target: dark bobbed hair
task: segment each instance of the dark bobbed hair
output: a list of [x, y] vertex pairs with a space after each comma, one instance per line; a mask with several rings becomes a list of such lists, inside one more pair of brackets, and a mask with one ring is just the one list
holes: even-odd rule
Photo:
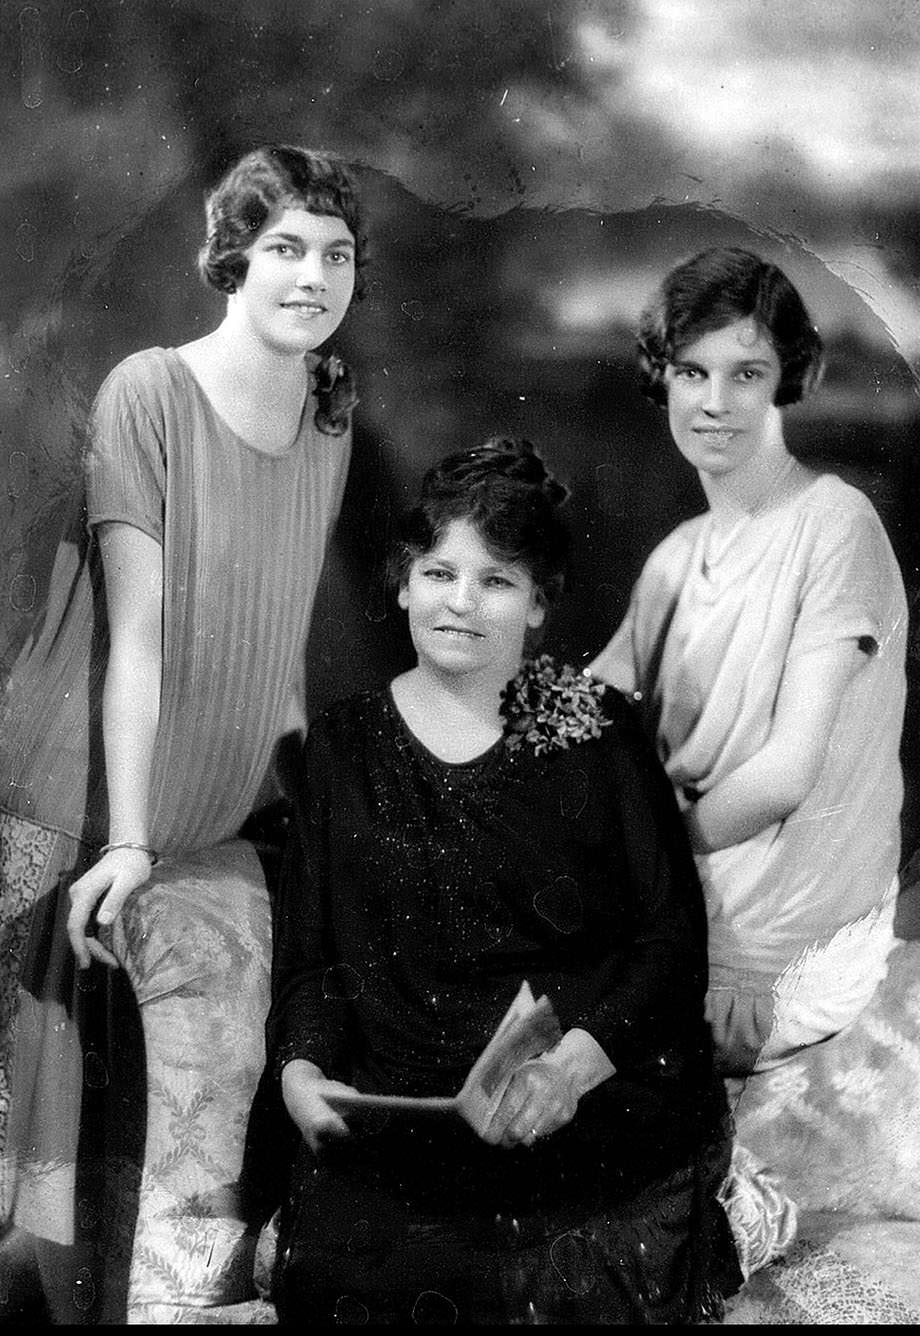
[[240, 158], [206, 196], [207, 239], [199, 254], [199, 270], [204, 280], [222, 292], [233, 293], [244, 279], [248, 265], [246, 252], [273, 213], [288, 207], [299, 207], [316, 214], [342, 218], [355, 238], [355, 296], [360, 298], [364, 291], [363, 268], [367, 261], [366, 240], [357, 185], [349, 168], [336, 154], [285, 144], [275, 144], [259, 147]]
[[405, 516], [391, 555], [388, 570], [390, 585], [399, 589], [406, 583], [413, 561], [435, 549], [452, 520], [468, 520], [476, 529], [485, 545], [498, 560], [523, 566], [531, 576], [541, 601], [550, 605], [562, 592], [569, 555], [569, 533], [558, 511], [568, 495], [568, 489], [552, 476], [529, 440], [495, 436], [480, 447], [447, 457], [424, 475], [418, 502]]
[[777, 407], [798, 402], [818, 384], [823, 367], [823, 344], [799, 293], [781, 269], [749, 251], [731, 246], [706, 249], [671, 270], [641, 315], [637, 337], [642, 388], [651, 401], [663, 406], [667, 400], [665, 370], [686, 346], [702, 336], [744, 318], [752, 317], [774, 346], [782, 371], [774, 401]]
[[[363, 269], [367, 261], [367, 243], [357, 187], [351, 171], [336, 154], [285, 144], [274, 144], [260, 147], [241, 157], [206, 196], [207, 239], [199, 254], [199, 272], [206, 282], [229, 295], [244, 281], [248, 266], [247, 251], [265, 224], [280, 209], [299, 206], [313, 213], [342, 219], [355, 239], [355, 299], [364, 294]], [[352, 370], [334, 354], [327, 354], [315, 366], [316, 426], [328, 435], [344, 434], [358, 399]]]

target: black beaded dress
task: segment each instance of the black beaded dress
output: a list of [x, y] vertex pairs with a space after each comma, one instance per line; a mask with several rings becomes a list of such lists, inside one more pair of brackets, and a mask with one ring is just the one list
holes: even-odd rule
[[298, 1153], [283, 1214], [274, 1292], [282, 1323], [684, 1323], [716, 1319], [738, 1278], [730, 1231], [716, 1196], [729, 1156], [724, 1093], [715, 1077], [702, 1009], [706, 983], [706, 925], [694, 864], [669, 784], [624, 697], [593, 684], [597, 699], [594, 729], [548, 747], [511, 732], [471, 763], [446, 764], [410, 734], [388, 691], [358, 695], [329, 709], [309, 730], [276, 924], [274, 998], [268, 1024], [269, 1060], [277, 1073], [293, 1057], [308, 1058], [328, 1076], [382, 1094], [455, 1094], [524, 979], [551, 999], [563, 1029], [587, 1029], [608, 1055], [617, 1073], [582, 1098], [572, 1123], [530, 1147], [492, 1147], [453, 1115], [365, 1114], [351, 1121], [351, 1134], [313, 1155], [304, 1145]]

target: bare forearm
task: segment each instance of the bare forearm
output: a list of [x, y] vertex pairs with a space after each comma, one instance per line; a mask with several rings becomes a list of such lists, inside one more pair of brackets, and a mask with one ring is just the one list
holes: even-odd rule
[[866, 658], [855, 639], [843, 639], [798, 656], [786, 664], [769, 737], [761, 749], [687, 808], [685, 815], [691, 842], [697, 853], [711, 852], [745, 841], [792, 815], [802, 805], [818, 779], [844, 692]]
[[685, 819], [692, 846], [696, 853], [708, 853], [746, 841], [788, 817], [797, 809], [807, 792], [774, 749], [765, 748], [686, 808]]
[[159, 655], [154, 651], [141, 655], [120, 653], [113, 649], [107, 672], [103, 703], [103, 729], [110, 814], [109, 841], [115, 842], [123, 840], [148, 843], [148, 796], [159, 713], [161, 670]]

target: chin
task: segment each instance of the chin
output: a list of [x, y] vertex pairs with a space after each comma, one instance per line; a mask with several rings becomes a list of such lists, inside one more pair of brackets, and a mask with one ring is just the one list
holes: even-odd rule
[[460, 652], [452, 653], [442, 653], [435, 655], [429, 656], [429, 662], [440, 671], [452, 674], [461, 673], [479, 668], [483, 666], [476, 656]]

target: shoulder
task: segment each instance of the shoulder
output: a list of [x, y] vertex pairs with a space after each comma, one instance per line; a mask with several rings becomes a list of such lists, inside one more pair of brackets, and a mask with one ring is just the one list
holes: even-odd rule
[[844, 481], [838, 474], [831, 472], [820, 472], [813, 475], [809, 484], [801, 493], [802, 507], [812, 513], [831, 512], [838, 511], [843, 514], [858, 514], [873, 509], [872, 504], [861, 490], [853, 485]]
[[628, 694], [612, 686], [607, 686], [602, 703], [604, 717], [607, 722], [598, 739], [598, 745], [605, 757], [605, 764], [609, 763], [610, 754], [615, 751], [619, 756], [628, 753], [633, 759], [640, 758], [643, 763], [659, 767], [658, 759], [645, 728], [641, 706], [641, 696]]
[[666, 577], [673, 572], [683, 573], [697, 540], [700, 530], [705, 520], [705, 514], [701, 514], [681, 523], [664, 538], [652, 551], [646, 560], [640, 579], [653, 579]]
[[310, 721], [306, 737], [300, 747], [278, 756], [283, 788], [299, 807], [306, 803], [308, 793], [321, 794], [345, 779], [352, 769], [366, 754], [366, 743], [376, 720], [379, 724], [385, 709], [381, 693], [363, 692], [334, 702], [325, 708]]
[[816, 474], [811, 484], [802, 492], [799, 503], [802, 514], [818, 528], [825, 532], [845, 531], [855, 526], [873, 528], [882, 525], [875, 507], [863, 491], [832, 473]]
[[601, 703], [604, 716], [612, 726], [628, 733], [637, 728], [641, 731], [640, 716], [638, 708], [638, 695], [634, 696], [606, 683]]
[[853, 563], [868, 561], [890, 564], [894, 558], [885, 527], [873, 503], [863, 491], [831, 473], [818, 474], [802, 495], [799, 501], [803, 524], [810, 535], [815, 553], [819, 560], [823, 553]]
[[523, 735], [518, 746], [522, 752], [532, 758], [533, 779], [540, 777], [553, 793], [570, 787], [573, 775], [593, 793], [592, 805], [612, 803], [619, 809], [625, 801], [635, 812], [645, 803], [673, 803], [671, 786], [644, 727], [638, 701], [617, 688], [574, 669], [564, 667], [557, 670], [563, 684], [572, 673], [578, 685], [557, 699], [544, 696], [535, 701], [536, 726]]
[[152, 347], [134, 352], [115, 365], [104, 379], [103, 386], [120, 386], [141, 388], [154, 382], [172, 377], [173, 366], [177, 356], [174, 350], [158, 347]]
[[178, 355], [173, 350], [157, 347], [153, 347], [133, 353], [121, 361], [107, 374], [97, 393], [94, 407], [97, 415], [110, 411], [141, 406], [155, 413], [155, 405], [174, 391]]
[[557, 661], [547, 654], [525, 663], [519, 675], [505, 689], [502, 708], [511, 749], [525, 749], [533, 754], [560, 757], [578, 753], [587, 758], [598, 744], [603, 748], [610, 745], [609, 740], [628, 734], [638, 725], [630, 698], [589, 673]]
[[321, 750], [343, 751], [350, 754], [354, 753], [356, 744], [366, 739], [374, 729], [379, 727], [386, 709], [383, 691], [363, 691], [335, 701], [328, 706], [310, 723], [305, 745], [307, 755], [315, 754]]

